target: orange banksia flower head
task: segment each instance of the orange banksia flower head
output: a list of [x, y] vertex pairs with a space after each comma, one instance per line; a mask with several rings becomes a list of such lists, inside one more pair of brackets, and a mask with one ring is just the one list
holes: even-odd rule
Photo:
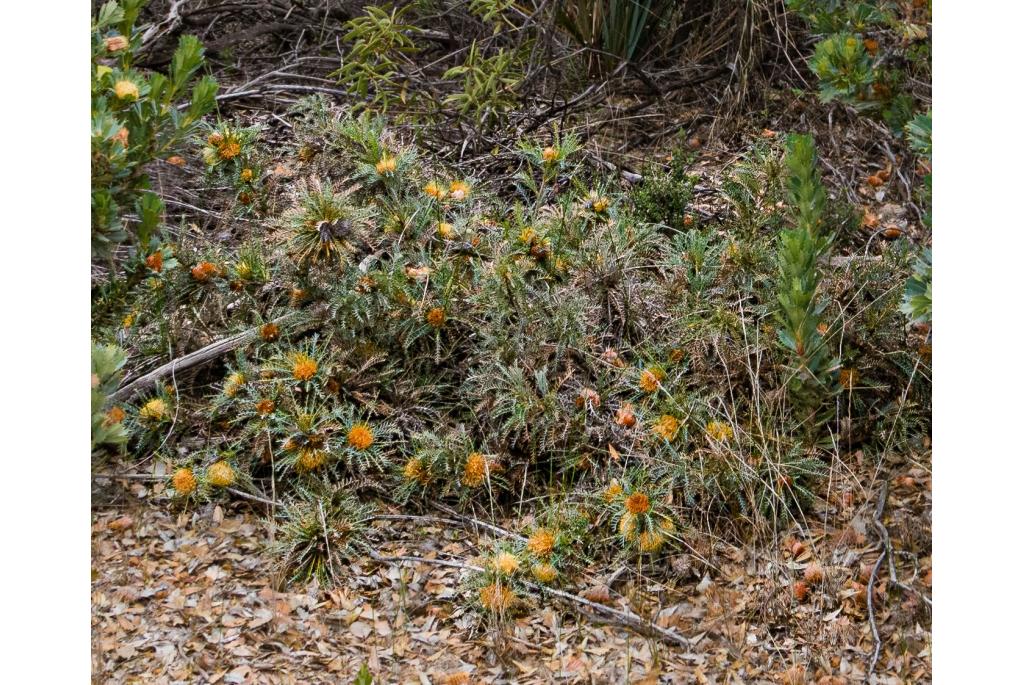
[[294, 379], [300, 381], [307, 381], [313, 378], [318, 371], [318, 364], [314, 359], [304, 353], [299, 352], [292, 354], [292, 374]]
[[545, 528], [538, 528], [530, 537], [527, 542], [527, 549], [533, 554], [538, 557], [546, 557], [553, 551], [555, 543], [555, 536], [551, 531]]
[[532, 576], [539, 582], [545, 584], [549, 584], [553, 582], [557, 579], [558, 575], [557, 569], [550, 563], [537, 563], [531, 568]]
[[172, 485], [177, 494], [182, 495], [187, 495], [195, 491], [197, 486], [197, 481], [191, 469], [187, 468], [181, 468], [176, 470], [172, 477]]
[[857, 369], [841, 369], [839, 372], [839, 383], [844, 389], [851, 390], [853, 389], [858, 379], [858, 374]]
[[111, 53], [118, 52], [128, 48], [129, 42], [127, 38], [121, 35], [116, 35], [105, 38], [104, 43], [106, 51]]
[[162, 272], [163, 262], [163, 254], [160, 252], [155, 252], [147, 257], [145, 261], [148, 268], [158, 273]]
[[657, 435], [668, 442], [674, 440], [677, 435], [680, 428], [680, 422], [676, 417], [667, 414], [661, 416], [658, 420], [652, 427], [652, 431]]
[[469, 487], [479, 487], [485, 480], [489, 471], [489, 465], [485, 456], [478, 452], [473, 452], [468, 457], [464, 467], [462, 480], [463, 484]]
[[441, 185], [434, 181], [427, 183], [423, 190], [429, 196], [439, 200], [443, 199], [447, 195], [447, 190]]
[[114, 88], [115, 95], [118, 99], [132, 101], [138, 99], [139, 95], [139, 90], [137, 85], [133, 82], [127, 79], [123, 79], [115, 83]]
[[255, 404], [256, 411], [261, 415], [265, 416], [271, 414], [275, 410], [276, 406], [274, 401], [270, 399], [261, 399]]
[[440, 237], [446, 240], [452, 239], [455, 235], [454, 227], [451, 223], [445, 222], [440, 222], [437, 228], [437, 232]]
[[231, 139], [227, 139], [219, 146], [217, 152], [220, 158], [225, 160], [229, 160], [239, 155], [241, 151], [241, 145], [235, 140]]
[[207, 282], [219, 273], [218, 267], [214, 263], [204, 261], [199, 263], [191, 269], [191, 277], [198, 282], [203, 283]]
[[632, 404], [626, 401], [617, 411], [615, 415], [614, 420], [617, 425], [629, 428], [634, 427], [637, 421]]
[[439, 307], [430, 309], [426, 316], [426, 322], [433, 328], [438, 329], [442, 327], [446, 320], [446, 315], [444, 309]]
[[167, 417], [168, 413], [168, 409], [165, 401], [159, 398], [155, 398], [147, 402], [139, 411], [139, 417], [144, 420], [153, 421], [160, 421]]
[[649, 394], [655, 393], [666, 376], [665, 371], [658, 367], [650, 367], [643, 370], [640, 377], [639, 383], [640, 389]]
[[542, 152], [542, 158], [545, 163], [552, 163], [558, 160], [559, 156], [559, 152], [556, 147], [549, 146], [544, 148]]
[[501, 552], [492, 559], [492, 564], [495, 570], [504, 575], [512, 575], [520, 568], [520, 561], [517, 556], [508, 552]]
[[717, 441], [724, 441], [732, 438], [734, 434], [732, 427], [728, 424], [723, 422], [713, 421], [707, 424], [706, 429], [708, 436]]
[[166, 162], [174, 166], [181, 167], [185, 166], [186, 160], [182, 157], [178, 155], [174, 155], [167, 158]]
[[374, 435], [369, 425], [365, 423], [357, 423], [349, 431], [347, 435], [347, 441], [350, 446], [358, 450], [364, 450], [369, 448], [374, 442]]
[[617, 480], [613, 480], [605, 490], [602, 495], [604, 500], [610, 503], [623, 493], [623, 488]]
[[250, 168], [244, 168], [240, 173], [240, 180], [246, 183], [251, 181], [254, 176], [254, 171]]
[[122, 127], [112, 138], [113, 141], [117, 142], [124, 147], [128, 147], [129, 133], [127, 128]]
[[299, 471], [305, 472], [309, 472], [321, 467], [327, 462], [327, 453], [317, 449], [306, 448], [301, 450], [298, 458], [296, 462], [296, 466]]
[[207, 480], [213, 485], [219, 487], [228, 487], [235, 482], [235, 473], [232, 467], [225, 461], [221, 460], [210, 466], [207, 470]]
[[471, 191], [470, 186], [464, 181], [453, 181], [450, 185], [449, 190], [449, 194], [452, 200], [461, 202], [469, 198]]
[[276, 341], [279, 337], [280, 332], [278, 326], [273, 323], [265, 323], [260, 329], [260, 336], [263, 341], [268, 342]]
[[625, 506], [628, 511], [633, 514], [640, 514], [648, 512], [650, 509], [650, 502], [648, 496], [643, 493], [635, 492], [625, 499]]
[[515, 594], [510, 588], [498, 583], [493, 583], [480, 589], [479, 595], [481, 604], [487, 609], [496, 613], [504, 612], [511, 607], [515, 600]]
[[104, 421], [104, 425], [109, 426], [115, 425], [121, 423], [126, 417], [126, 412], [121, 407], [113, 406], [107, 412]]

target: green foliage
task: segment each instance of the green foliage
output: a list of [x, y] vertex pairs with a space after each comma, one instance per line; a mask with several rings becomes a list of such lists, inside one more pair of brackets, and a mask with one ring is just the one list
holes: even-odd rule
[[420, 30], [413, 25], [402, 23], [403, 16], [414, 6], [410, 3], [400, 9], [386, 3], [380, 6], [369, 4], [364, 7], [365, 14], [353, 18], [346, 23], [347, 32], [342, 40], [353, 44], [344, 57], [342, 67], [333, 74], [352, 93], [370, 101], [356, 104], [363, 107], [371, 106], [385, 112], [396, 103], [406, 99], [407, 87], [400, 62], [401, 58], [419, 51], [412, 37]]
[[907, 316], [912, 323], [930, 323], [932, 315], [932, 295], [931, 291], [932, 271], [932, 264], [931, 249], [925, 249], [915, 263], [912, 276], [908, 277], [901, 309]]
[[463, 115], [471, 117], [472, 123], [480, 127], [488, 128], [504, 121], [506, 114], [518, 101], [517, 88], [522, 79], [521, 61], [516, 52], [502, 48], [490, 57], [484, 57], [474, 40], [462, 65], [449, 68], [442, 77], [446, 80], [462, 78], [461, 90], [451, 94], [445, 98], [445, 103], [452, 105]]
[[124, 447], [128, 441], [129, 435], [123, 423], [126, 413], [119, 407], [110, 405], [109, 397], [117, 390], [121, 380], [121, 370], [126, 362], [126, 356], [120, 348], [111, 345], [105, 346], [93, 344], [91, 362], [92, 368], [91, 409], [92, 416], [91, 449], [94, 454], [99, 447], [109, 446]]
[[672, 6], [671, 2], [660, 0], [571, 0], [556, 4], [556, 22], [583, 46], [599, 49], [602, 53], [600, 62], [607, 66], [616, 66], [619, 62], [638, 59], [660, 38], [659, 26]]
[[830, 239], [825, 233], [823, 224], [827, 199], [821, 180], [813, 139], [808, 135], [792, 135], [787, 141], [788, 196], [795, 225], [781, 233], [778, 254], [779, 271], [778, 290], [779, 314], [779, 337], [782, 344], [791, 353], [794, 363], [790, 387], [796, 399], [808, 408], [813, 407], [821, 396], [830, 391], [831, 383], [829, 377], [836, 367], [824, 338], [818, 329], [825, 304], [820, 300], [819, 285], [822, 278], [817, 264], [830, 246]]
[[[92, 24], [91, 114], [92, 162], [92, 248], [94, 256], [110, 257], [117, 244], [130, 240], [144, 252], [149, 250], [158, 230], [163, 208], [162, 200], [150, 189], [148, 165], [155, 160], [165, 159], [181, 150], [189, 135], [197, 129], [203, 116], [214, 107], [217, 83], [209, 77], [195, 78], [204, 63], [202, 46], [194, 36], [182, 36], [172, 58], [168, 74], [144, 73], [132, 67], [141, 39], [133, 25], [146, 0], [123, 0], [102, 5]], [[133, 212], [139, 221], [133, 222], [129, 216]]]
[[688, 157], [678, 153], [673, 156], [668, 168], [652, 165], [645, 169], [642, 182], [631, 194], [635, 215], [641, 221], [648, 223], [657, 223], [678, 229], [685, 225], [687, 208], [692, 199], [694, 180], [687, 172], [688, 164]]
[[364, 663], [361, 667], [352, 685], [373, 685], [373, 680], [367, 665]]
[[821, 81], [821, 98], [825, 103], [837, 99], [854, 106], [863, 106], [868, 96], [869, 88], [876, 78], [871, 60], [861, 40], [857, 36], [847, 33], [840, 33], [828, 37], [816, 45], [814, 54], [810, 61], [811, 68]]

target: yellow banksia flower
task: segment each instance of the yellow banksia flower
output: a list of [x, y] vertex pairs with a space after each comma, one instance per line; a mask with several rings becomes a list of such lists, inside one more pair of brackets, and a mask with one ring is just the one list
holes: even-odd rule
[[555, 542], [555, 536], [551, 531], [545, 528], [539, 528], [531, 535], [526, 544], [528, 550], [537, 557], [545, 557], [551, 554], [554, 548]]
[[520, 568], [520, 561], [516, 555], [508, 552], [501, 552], [496, 555], [492, 561], [493, 568], [498, 572], [506, 576], [514, 574]]
[[839, 384], [845, 389], [852, 390], [858, 379], [858, 373], [856, 369], [848, 368], [850, 369], [840, 369], [839, 374]]
[[547, 163], [551, 163], [557, 161], [559, 157], [559, 152], [557, 148], [550, 146], [543, 148], [542, 157], [543, 161]]
[[642, 553], [655, 553], [659, 551], [663, 545], [665, 540], [664, 536], [660, 531], [654, 530], [650, 530], [644, 532], [639, 535], [637, 540], [639, 548]]
[[486, 457], [482, 454], [478, 452], [473, 452], [468, 457], [464, 467], [462, 480], [463, 484], [469, 487], [479, 487], [485, 480], [489, 471], [489, 467]]
[[300, 451], [296, 464], [297, 469], [302, 472], [309, 472], [321, 467], [327, 462], [327, 453], [322, 450], [309, 448], [305, 448]]
[[628, 511], [623, 513], [619, 520], [618, 529], [619, 534], [628, 540], [634, 539], [636, 535], [637, 521], [636, 515]]
[[531, 571], [534, 578], [539, 582], [543, 584], [549, 584], [553, 582], [557, 579], [558, 575], [557, 569], [550, 563], [537, 563], [532, 566]]
[[370, 426], [365, 423], [356, 423], [349, 431], [347, 435], [347, 441], [350, 446], [358, 450], [364, 450], [369, 448], [374, 442], [374, 435]]
[[610, 200], [605, 196], [598, 196], [595, 194], [591, 194], [588, 204], [591, 210], [598, 214], [602, 214], [606, 212], [610, 205]]
[[303, 353], [294, 353], [292, 357], [292, 374], [294, 379], [301, 381], [307, 381], [313, 378], [316, 374], [318, 370], [318, 364], [313, 358]]
[[414, 456], [407, 461], [403, 469], [403, 476], [408, 481], [415, 481], [425, 485], [429, 479], [429, 475], [424, 467], [422, 459]]
[[189, 494], [195, 491], [197, 486], [197, 481], [191, 469], [187, 468], [181, 468], [176, 470], [172, 477], [172, 485], [177, 494], [184, 496]]
[[628, 512], [635, 514], [642, 514], [648, 512], [650, 509], [650, 501], [648, 496], [644, 493], [636, 492], [627, 497], [625, 501], [625, 506]]
[[515, 600], [515, 594], [511, 589], [499, 583], [493, 583], [482, 588], [479, 593], [480, 601], [485, 608], [495, 613], [503, 612], [510, 608]]
[[114, 86], [114, 92], [116, 97], [121, 100], [128, 100], [133, 101], [139, 98], [139, 90], [137, 85], [133, 82], [127, 79], [123, 79], [116, 82]]
[[449, 240], [455, 236], [455, 230], [453, 224], [446, 222], [439, 222], [437, 229], [437, 233], [442, 239]]
[[165, 401], [159, 398], [155, 398], [148, 401], [139, 411], [139, 417], [144, 420], [155, 421], [160, 421], [166, 418], [168, 413], [168, 409]]
[[666, 376], [665, 371], [658, 367], [650, 367], [643, 370], [640, 377], [639, 383], [640, 389], [649, 394], [655, 393]]
[[211, 485], [219, 487], [228, 487], [235, 482], [235, 473], [232, 467], [225, 461], [221, 460], [211, 465], [207, 470], [207, 479]]
[[240, 180], [246, 183], [251, 181], [254, 176], [254, 171], [250, 168], [244, 168], [240, 173]]
[[125, 49], [129, 46], [129, 41], [124, 35], [116, 35], [114, 36], [110, 36], [104, 39], [105, 48], [108, 52], [112, 53], [121, 51]]
[[677, 418], [668, 414], [664, 414], [656, 421], [652, 427], [652, 431], [658, 436], [668, 442], [674, 441], [680, 429], [680, 423]]
[[436, 307], [429, 310], [426, 316], [426, 322], [433, 328], [438, 329], [442, 327], [446, 320], [446, 314], [444, 308]]
[[609, 503], [613, 501], [623, 493], [623, 487], [617, 480], [613, 480], [605, 490], [602, 495], [604, 500]]
[[468, 199], [471, 192], [470, 186], [464, 181], [453, 181], [450, 185], [449, 190], [449, 194], [452, 199], [456, 201], [462, 201]]
[[376, 163], [375, 168], [377, 173], [382, 176], [391, 174], [395, 172], [397, 167], [397, 161], [393, 156], [385, 155]]
[[527, 245], [533, 242], [537, 236], [535, 231], [531, 226], [523, 228], [518, 237], [519, 241]]
[[728, 424], [723, 422], [714, 421], [707, 423], [706, 430], [708, 436], [717, 441], [724, 441], [732, 438], [734, 434], [732, 427]]

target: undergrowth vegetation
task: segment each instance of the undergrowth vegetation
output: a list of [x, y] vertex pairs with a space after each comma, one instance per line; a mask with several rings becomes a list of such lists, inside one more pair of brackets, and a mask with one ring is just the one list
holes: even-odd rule
[[[833, 262], [861, 245], [856, 209], [826, 186], [813, 137], [802, 133], [757, 140], [729, 168], [717, 198], [728, 211], [713, 216], [690, 211], [697, 181], [685, 154], [633, 186], [590, 162], [580, 135], [554, 126], [514, 140], [515, 166], [502, 182], [448, 165], [386, 112], [418, 97], [403, 77], [403, 61], [417, 50], [409, 7], [369, 6], [343, 38], [353, 46], [337, 74], [362, 100], [358, 107], [337, 107], [321, 94], [302, 99], [288, 111], [288, 139], [272, 147], [258, 124], [210, 115], [216, 84], [201, 76], [203, 48], [184, 37], [166, 76], [132, 70], [138, 1], [105, 4], [93, 28], [93, 235], [103, 259], [130, 236], [131, 249], [93, 282], [93, 339], [128, 349], [134, 378], [173, 358], [228, 338], [238, 341], [210, 366], [162, 375], [137, 393], [116, 394], [124, 357], [110, 347], [96, 347], [93, 374], [93, 449], [106, 445], [166, 464], [173, 505], [187, 507], [234, 496], [273, 500], [282, 579], [331, 584], [343, 556], [364, 548], [372, 499], [419, 511], [440, 502], [481, 517], [530, 509], [522, 538], [494, 550], [471, 590], [482, 609], [503, 613], [535, 585], [567, 585], [586, 558], [618, 559], [657, 567], [666, 554], [702, 536], [773, 536], [821, 502], [830, 475], [856, 449], [877, 460], [885, 450], [913, 448], [929, 435], [930, 385], [923, 335], [905, 324], [930, 317], [930, 262], [901, 241], [885, 241], [873, 258]], [[596, 47], [592, 69], [606, 71], [637, 55], [671, 49], [654, 39], [671, 31], [670, 3], [561, 2], [557, 21], [582, 45]], [[823, 82], [822, 98], [864, 103], [890, 80], [856, 31], [871, 33], [886, 17], [854, 7], [838, 20], [817, 3], [792, 3], [825, 34], [810, 63]], [[491, 131], [506, 125], [524, 74], [518, 45], [484, 52], [475, 43], [443, 77], [459, 87], [443, 99], [463, 120]], [[197, 163], [208, 193], [222, 198], [233, 220], [230, 239], [189, 226], [165, 226], [163, 201], [149, 186], [148, 164], [178, 164], [179, 156]], [[916, 154], [930, 158], [930, 118], [914, 118], [909, 129]], [[515, 9], [513, 3], [475, 2], [472, 10], [498, 26]], [[898, 90], [892, 86], [882, 114], [903, 127]]]

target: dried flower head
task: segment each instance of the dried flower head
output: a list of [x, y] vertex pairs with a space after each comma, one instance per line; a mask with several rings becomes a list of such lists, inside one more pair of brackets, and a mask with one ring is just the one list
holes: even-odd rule
[[824, 580], [824, 572], [822, 566], [816, 562], [811, 562], [804, 570], [804, 580], [811, 585], [816, 585], [820, 583]]
[[176, 493], [183, 496], [187, 495], [195, 491], [197, 486], [197, 481], [191, 469], [187, 468], [181, 468], [176, 470], [172, 477], [172, 485]]
[[655, 393], [666, 376], [665, 371], [658, 367], [650, 367], [643, 370], [640, 376], [639, 385], [642, 391], [649, 394]]
[[139, 98], [139, 88], [134, 82], [126, 79], [123, 79], [116, 82], [114, 86], [114, 92], [116, 97], [121, 100], [126, 100], [133, 101]]
[[557, 579], [558, 575], [557, 569], [552, 564], [543, 562], [532, 565], [531, 572], [534, 578], [539, 582], [543, 584], [549, 584], [553, 582]]
[[627, 511], [633, 514], [642, 514], [650, 511], [650, 502], [649, 498], [646, 494], [639, 492], [634, 492], [625, 499], [625, 507]]
[[481, 604], [487, 609], [493, 612], [498, 613], [504, 612], [511, 607], [515, 600], [515, 594], [511, 589], [499, 583], [493, 583], [481, 588], [479, 595]]
[[280, 333], [279, 327], [273, 323], [265, 323], [260, 329], [260, 336], [263, 341], [268, 342], [276, 341], [279, 337]]
[[595, 409], [601, 407], [601, 400], [600, 396], [596, 390], [589, 388], [583, 388], [580, 392], [575, 401], [577, 408], [583, 408], [587, 406]]
[[665, 540], [664, 536], [660, 531], [654, 530], [649, 530], [640, 534], [638, 538], [638, 544], [639, 548], [642, 553], [655, 553], [660, 550], [663, 545]]
[[307, 381], [313, 378], [318, 371], [318, 365], [316, 361], [308, 355], [300, 352], [297, 352], [292, 354], [292, 375], [295, 380], [303, 381]]
[[617, 425], [629, 428], [633, 427], [637, 421], [632, 404], [628, 402], [624, 402], [617, 411], [615, 415], [614, 420]]
[[707, 434], [712, 440], [719, 441], [727, 440], [732, 438], [734, 434], [732, 427], [727, 423], [715, 421], [707, 423], [706, 430]]
[[652, 427], [653, 433], [668, 442], [674, 441], [680, 429], [680, 423], [677, 418], [669, 414], [665, 414], [658, 419]]
[[520, 559], [515, 555], [509, 552], [501, 551], [492, 560], [492, 567], [499, 573], [508, 576], [513, 574], [520, 569]]
[[545, 528], [538, 528], [528, 539], [526, 545], [528, 550], [537, 557], [546, 557], [553, 551], [555, 543], [555, 536], [551, 531]]
[[213, 263], [204, 261], [199, 263], [191, 269], [191, 275], [194, 280], [203, 283], [207, 282], [219, 273], [218, 267]]
[[439, 306], [434, 308], [430, 309], [426, 315], [426, 321], [432, 328], [439, 329], [444, 325], [446, 318], [445, 310]]
[[129, 132], [127, 128], [122, 127], [112, 138], [113, 141], [119, 143], [121, 146], [126, 147], [128, 146], [129, 136]]
[[166, 162], [174, 166], [181, 167], [185, 166], [186, 162], [184, 158], [179, 155], [174, 155], [167, 158]]
[[255, 403], [255, 408], [258, 414], [266, 416], [272, 413], [276, 407], [275, 403], [272, 399], [264, 398]]
[[208, 145], [215, 147], [219, 146], [225, 140], [222, 134], [218, 132], [211, 132], [207, 138]]
[[369, 448], [374, 442], [374, 435], [370, 426], [365, 423], [356, 423], [349, 431], [347, 435], [347, 441], [350, 446], [358, 450], [364, 450]]
[[606, 347], [603, 351], [601, 355], [602, 360], [618, 368], [625, 368], [625, 362], [616, 350], [610, 347]]
[[163, 263], [163, 254], [158, 251], [146, 257], [145, 262], [148, 268], [158, 273], [162, 271]]
[[415, 481], [425, 485], [429, 480], [429, 475], [424, 467], [422, 459], [414, 456], [407, 461], [403, 469], [403, 476], [408, 481]]
[[165, 401], [159, 398], [155, 398], [150, 400], [140, 409], [139, 414], [140, 419], [148, 421], [162, 421], [168, 416], [168, 409]]
[[115, 35], [114, 36], [110, 36], [104, 39], [105, 48], [108, 52], [112, 53], [121, 51], [125, 49], [129, 46], [129, 41], [124, 35]]
[[231, 485], [235, 482], [235, 473], [232, 467], [225, 461], [221, 460], [211, 465], [207, 470], [207, 479], [211, 485], [219, 487], [227, 487]]
[[116, 406], [112, 406], [107, 412], [104, 419], [104, 425], [109, 426], [115, 425], [121, 423], [126, 417], [126, 412], [120, 407]]

